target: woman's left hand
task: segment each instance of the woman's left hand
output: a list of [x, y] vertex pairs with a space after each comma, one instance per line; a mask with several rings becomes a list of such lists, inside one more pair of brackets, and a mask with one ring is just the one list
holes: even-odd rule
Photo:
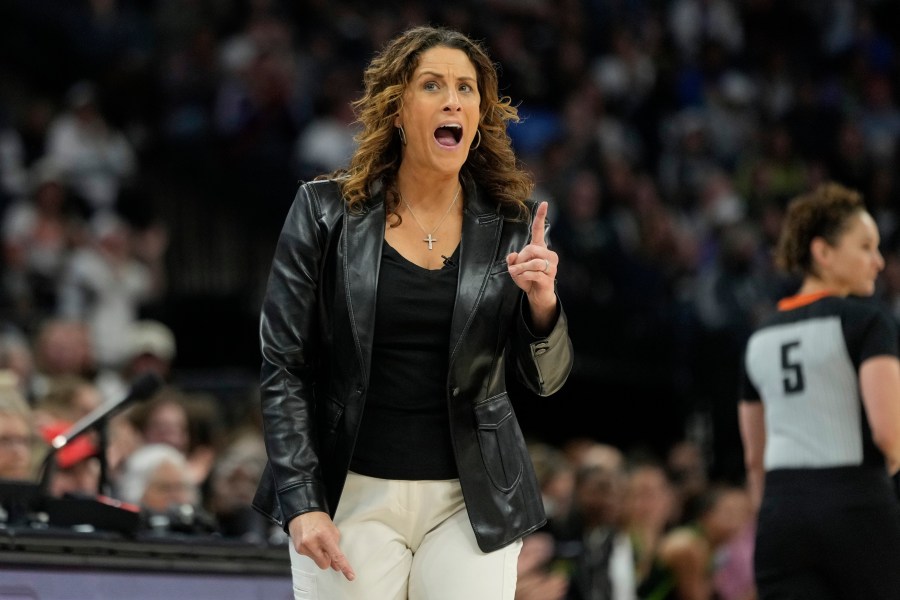
[[511, 253], [507, 257], [508, 271], [519, 288], [524, 291], [528, 299], [533, 324], [542, 332], [550, 329], [556, 316], [557, 306], [557, 298], [555, 288], [555, 280], [559, 259], [557, 253], [549, 249], [545, 241], [544, 233], [548, 205], [545, 201], [540, 203], [532, 223], [531, 242], [520, 251]]

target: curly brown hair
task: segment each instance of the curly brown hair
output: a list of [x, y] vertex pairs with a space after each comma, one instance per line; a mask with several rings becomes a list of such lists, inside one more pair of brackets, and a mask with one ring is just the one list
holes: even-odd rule
[[828, 182], [821, 185], [811, 192], [796, 197], [789, 204], [775, 253], [776, 264], [784, 270], [801, 276], [814, 273], [814, 266], [811, 248], [812, 241], [816, 238], [822, 238], [830, 245], [836, 245], [847, 224], [849, 218], [866, 210], [862, 196], [859, 192], [834, 182]]
[[386, 191], [386, 213], [395, 215], [399, 200], [396, 190], [396, 177], [402, 157], [401, 143], [393, 122], [402, 107], [402, 97], [417, 66], [422, 53], [434, 47], [444, 47], [462, 50], [475, 67], [480, 95], [480, 143], [470, 153], [462, 169], [461, 177], [470, 179], [480, 186], [498, 203], [516, 206], [525, 214], [525, 202], [534, 187], [532, 178], [520, 165], [514, 154], [506, 126], [508, 122], [519, 122], [518, 112], [509, 97], [499, 95], [497, 69], [480, 45], [461, 33], [450, 29], [421, 26], [406, 30], [392, 40], [370, 62], [364, 73], [364, 94], [352, 104], [362, 130], [356, 136], [357, 148], [347, 169], [341, 169], [326, 176], [338, 179], [345, 199], [353, 210], [358, 210], [370, 195], [374, 184], [381, 183]]

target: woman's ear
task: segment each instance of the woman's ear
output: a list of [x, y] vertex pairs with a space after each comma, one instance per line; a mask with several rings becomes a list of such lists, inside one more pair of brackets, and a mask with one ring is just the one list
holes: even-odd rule
[[825, 266], [827, 266], [830, 259], [832, 247], [824, 238], [817, 236], [811, 242], [810, 248], [811, 254], [814, 264]]

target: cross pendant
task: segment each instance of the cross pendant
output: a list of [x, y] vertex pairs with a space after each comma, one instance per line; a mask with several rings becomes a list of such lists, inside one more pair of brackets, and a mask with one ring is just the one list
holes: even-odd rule
[[428, 244], [428, 249], [431, 250], [433, 249], [433, 243], [439, 240], [435, 239], [437, 238], [433, 238], [431, 233], [429, 233], [426, 238], [422, 238], [424, 239], [422, 240]]

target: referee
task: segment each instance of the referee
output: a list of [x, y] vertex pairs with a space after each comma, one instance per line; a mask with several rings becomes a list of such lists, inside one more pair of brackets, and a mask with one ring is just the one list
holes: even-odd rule
[[780, 301], [777, 312], [754, 332], [746, 347], [739, 417], [750, 488], [759, 509], [754, 561], [759, 600], [900, 600], [900, 506], [892, 480], [900, 467], [900, 367], [896, 326], [890, 317], [871, 301], [877, 275], [884, 266], [876, 223], [865, 209], [860, 193], [830, 182], [790, 202], [776, 252], [777, 265], [804, 277], [798, 294]]

